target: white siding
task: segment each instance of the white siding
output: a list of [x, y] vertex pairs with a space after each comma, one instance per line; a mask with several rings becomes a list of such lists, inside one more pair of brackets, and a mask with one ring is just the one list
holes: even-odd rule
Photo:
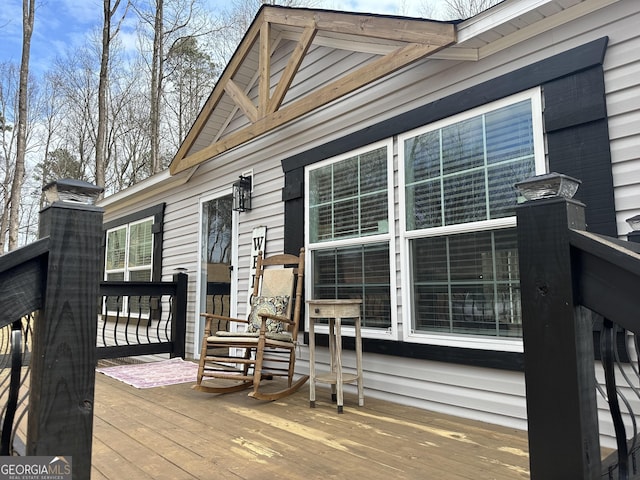
[[[624, 0], [568, 24], [554, 29], [476, 62], [444, 60], [424, 60], [257, 139], [223, 154], [200, 166], [189, 182], [155, 199], [151, 198], [127, 210], [134, 211], [161, 201], [166, 202], [163, 275], [168, 278], [176, 267], [185, 267], [190, 276], [189, 293], [189, 324], [187, 344], [190, 353], [196, 314], [194, 310], [197, 257], [199, 199], [221, 189], [228, 189], [242, 171], [254, 169], [253, 211], [240, 214], [238, 277], [240, 290], [238, 312], [244, 315], [249, 261], [251, 230], [258, 225], [267, 225], [267, 253], [283, 251], [284, 218], [281, 192], [284, 182], [280, 161], [290, 156], [311, 149], [412, 109], [603, 36], [609, 36], [609, 46], [605, 59], [605, 74], [618, 228], [622, 235], [628, 231], [624, 219], [640, 213], [640, 60], [640, 11], [636, 0]], [[519, 373], [365, 353], [364, 358], [366, 395], [372, 396], [516, 428], [526, 428], [525, 392], [523, 375]], [[325, 50], [314, 52], [314, 61], [305, 64], [304, 75], [314, 83], [331, 79], [329, 71], [336, 62], [352, 68], [357, 56], [344, 56], [344, 52], [337, 52], [332, 62]], [[301, 353], [300, 370], [308, 369], [308, 352], [303, 346]], [[402, 294], [397, 291], [398, 318], [394, 320], [401, 324]], [[345, 364], [354, 365], [352, 355], [347, 351]], [[602, 419], [606, 432], [611, 430], [603, 412]], [[321, 351], [318, 356], [326, 363], [326, 352]], [[396, 258], [399, 285], [400, 259]]]
[[605, 85], [607, 96], [607, 107], [609, 118], [609, 130], [611, 142], [612, 167], [615, 191], [618, 231], [622, 236], [631, 230], [624, 220], [640, 213], [640, 127], [640, 54], [640, 37], [637, 27], [640, 23], [640, 12], [636, 6], [628, 10], [628, 15], [621, 21], [620, 25], [611, 36], [609, 49], [605, 58]]

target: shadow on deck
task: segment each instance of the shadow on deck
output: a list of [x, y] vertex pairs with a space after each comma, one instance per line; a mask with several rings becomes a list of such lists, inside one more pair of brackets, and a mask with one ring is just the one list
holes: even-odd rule
[[289, 479], [342, 478], [390, 479], [529, 479], [529, 462], [526, 432], [448, 416], [365, 397], [365, 407], [358, 407], [355, 395], [345, 394], [345, 414], [337, 415], [328, 390], [319, 390], [316, 409], [309, 409], [307, 388], [277, 402], [260, 402], [247, 397], [246, 392], [218, 396], [195, 391], [187, 384], [147, 389], [136, 389], [99, 373], [96, 378], [92, 479], [156, 479]]

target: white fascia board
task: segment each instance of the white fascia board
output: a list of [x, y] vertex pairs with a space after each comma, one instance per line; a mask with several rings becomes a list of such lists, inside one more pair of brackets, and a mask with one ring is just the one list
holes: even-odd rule
[[[530, 12], [548, 5], [556, 4], [558, 0], [506, 0], [480, 14], [460, 23], [457, 30], [457, 43], [452, 47], [446, 48], [436, 53], [442, 58], [447, 58], [447, 54], [456, 49], [465, 50], [474, 50], [469, 48], [464, 49], [465, 43], [499, 26], [514, 20]], [[515, 44], [528, 40], [540, 34], [615, 3], [621, 0], [583, 0], [563, 9], [557, 13], [518, 30], [497, 40], [476, 49], [477, 53], [476, 61], [496, 53]], [[468, 59], [472, 59], [470, 54]]]
[[610, 5], [620, 0], [587, 0], [559, 12], [536, 23], [523, 28], [507, 36], [480, 48], [479, 53], [479, 58], [483, 58], [496, 53], [512, 45], [525, 41], [545, 32]]
[[141, 181], [130, 187], [104, 198], [97, 202], [97, 206], [113, 211], [123, 208], [138, 202], [142, 199], [158, 194], [188, 182], [197, 169], [197, 166], [190, 169], [185, 170], [175, 175], [171, 175], [168, 168]]
[[491, 30], [497, 26], [515, 19], [531, 11], [548, 4], [553, 4], [555, 0], [506, 0], [473, 17], [460, 23], [457, 30], [457, 43], [460, 44], [481, 34]]
[[479, 60], [480, 56], [479, 52], [477, 48], [466, 48], [455, 46], [447, 47], [432, 54], [427, 58], [432, 59], [446, 60], [465, 61], [475, 61]]

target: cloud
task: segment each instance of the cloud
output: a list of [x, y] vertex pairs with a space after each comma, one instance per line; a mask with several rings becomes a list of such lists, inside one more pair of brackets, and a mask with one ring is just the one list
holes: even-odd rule
[[95, 0], [86, 0], [82, 1], [74, 0], [56, 0], [59, 2], [63, 15], [73, 19], [74, 23], [78, 24], [91, 25], [102, 21], [103, 13], [103, 5], [101, 1]]
[[0, 13], [0, 43], [5, 52], [2, 56], [2, 60], [20, 61], [22, 38], [22, 6], [20, 0], [4, 0]]

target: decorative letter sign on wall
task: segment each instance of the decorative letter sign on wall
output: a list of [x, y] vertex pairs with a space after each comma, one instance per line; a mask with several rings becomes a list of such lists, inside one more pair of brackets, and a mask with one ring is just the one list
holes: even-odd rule
[[257, 260], [258, 254], [261, 250], [265, 256], [266, 242], [266, 236], [267, 226], [258, 226], [253, 229], [251, 247], [250, 284], [249, 282], [248, 297], [248, 305], [250, 302], [256, 274]]

